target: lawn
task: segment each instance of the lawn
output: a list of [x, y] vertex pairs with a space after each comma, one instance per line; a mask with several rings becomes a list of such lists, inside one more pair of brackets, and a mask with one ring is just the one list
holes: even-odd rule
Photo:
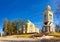
[[51, 36], [58, 37], [60, 38], [60, 33], [54, 32], [56, 33], [50, 33], [47, 35]]
[[18, 35], [14, 35], [18, 38], [27, 38], [32, 36], [32, 34], [20, 34]]

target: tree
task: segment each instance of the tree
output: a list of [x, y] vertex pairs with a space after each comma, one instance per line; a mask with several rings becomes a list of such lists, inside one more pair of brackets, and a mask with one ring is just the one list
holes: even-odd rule
[[8, 31], [7, 32], [7, 27], [8, 21], [5, 17], [4, 21], [3, 30], [6, 35]]
[[13, 30], [10, 20], [7, 25], [7, 29], [8, 33], [6, 34], [11, 35]]
[[14, 20], [16, 21], [12, 21], [13, 33], [13, 34], [17, 34], [18, 22], [18, 20]]
[[60, 32], [60, 25], [58, 25], [60, 24], [56, 25], [56, 32]]
[[[25, 20], [20, 19], [20, 21], [16, 20], [12, 21], [8, 21], [6, 18], [4, 21], [3, 30], [6, 35], [10, 35], [23, 33], [23, 28], [25, 27], [26, 29], [27, 25], [27, 21]], [[21, 29], [21, 30], [20, 31], [20, 29]]]
[[[17, 30], [18, 34], [23, 33], [23, 21], [20, 17], [20, 21], [18, 23], [18, 29]], [[21, 30], [20, 31], [20, 29], [21, 29]]]

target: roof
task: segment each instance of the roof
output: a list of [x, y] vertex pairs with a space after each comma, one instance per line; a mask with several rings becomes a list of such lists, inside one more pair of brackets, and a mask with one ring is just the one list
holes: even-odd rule
[[31, 23], [31, 21], [29, 20], [26, 21], [29, 23]]

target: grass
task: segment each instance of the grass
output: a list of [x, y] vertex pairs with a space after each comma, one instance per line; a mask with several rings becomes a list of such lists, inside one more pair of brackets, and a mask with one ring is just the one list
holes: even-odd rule
[[18, 35], [14, 35], [18, 38], [27, 38], [32, 36], [32, 34], [20, 34]]
[[56, 33], [50, 33], [47, 35], [56, 37], [60, 38], [60, 33], [54, 32]]

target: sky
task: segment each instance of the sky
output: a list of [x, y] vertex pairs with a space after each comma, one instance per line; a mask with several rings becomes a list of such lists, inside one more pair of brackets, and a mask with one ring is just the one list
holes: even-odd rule
[[[2, 32], [2, 30], [4, 22], [4, 18], [6, 18], [10, 21], [18, 19], [19, 20], [21, 18], [27, 20], [29, 20], [33, 23], [39, 28], [41, 29], [43, 24], [43, 12], [44, 12], [47, 5], [50, 5], [52, 9], [53, 12], [55, 12], [56, 8], [55, 2], [58, 0], [51, 0], [53, 1], [49, 0], [0, 0], [0, 32]], [[57, 19], [58, 19], [55, 13], [54, 15], [54, 23], [57, 24], [58, 23]]]

